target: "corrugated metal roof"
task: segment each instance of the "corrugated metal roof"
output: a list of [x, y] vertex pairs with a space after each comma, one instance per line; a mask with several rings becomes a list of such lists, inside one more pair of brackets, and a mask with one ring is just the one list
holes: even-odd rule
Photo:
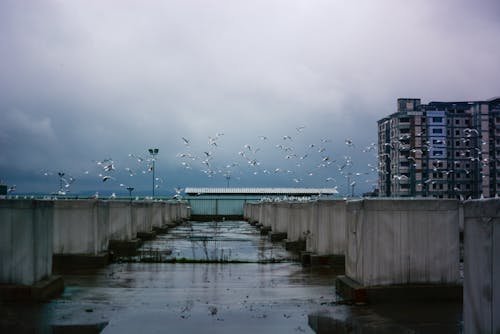
[[193, 195], [206, 194], [254, 194], [277, 195], [301, 195], [330, 194], [338, 194], [337, 188], [235, 188], [219, 187], [221, 188], [213, 187], [185, 187], [185, 193]]

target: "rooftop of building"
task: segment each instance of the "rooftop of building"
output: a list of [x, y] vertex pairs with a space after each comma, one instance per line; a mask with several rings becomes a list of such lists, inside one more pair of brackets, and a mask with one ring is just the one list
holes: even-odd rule
[[189, 195], [209, 195], [216, 194], [221, 195], [226, 194], [237, 195], [293, 195], [297, 196], [301, 195], [305, 196], [310, 195], [331, 195], [338, 194], [337, 188], [290, 188], [286, 187], [278, 188], [260, 188], [218, 187], [185, 187], [185, 193]]

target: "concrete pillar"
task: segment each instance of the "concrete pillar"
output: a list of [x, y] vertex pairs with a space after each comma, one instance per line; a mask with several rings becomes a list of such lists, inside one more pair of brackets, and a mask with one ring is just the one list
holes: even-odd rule
[[109, 213], [107, 203], [94, 200], [59, 200], [54, 202], [54, 254], [81, 254], [96, 255], [107, 250], [109, 239]]
[[346, 276], [364, 286], [423, 283], [448, 284], [457, 284], [459, 280], [459, 202], [455, 200], [415, 199], [365, 199], [347, 202], [346, 219], [347, 227]]
[[287, 226], [287, 237], [288, 241], [294, 241], [305, 240], [307, 235], [310, 230], [310, 226], [311, 210], [314, 202], [297, 202], [295, 203], [289, 203], [289, 218]]
[[172, 213], [173, 209], [173, 204], [169, 202], [165, 202], [165, 206], [163, 212], [163, 221], [166, 226], [171, 225], [172, 225], [173, 221]]
[[142, 232], [148, 233], [152, 231], [152, 221], [151, 217], [152, 209], [151, 211], [152, 202], [142, 201], [134, 201], [131, 206], [132, 210], [132, 218], [133, 234], [137, 236], [137, 233], [144, 233]]
[[251, 213], [250, 213], [252, 209], [253, 204], [248, 203], [244, 203], [243, 210], [243, 219], [248, 220], [251, 218]]
[[150, 211], [151, 209], [151, 220], [152, 228], [159, 228], [163, 226], [164, 224], [163, 217], [163, 212], [165, 203], [163, 202], [153, 202], [152, 201]]
[[272, 224], [271, 223], [275, 218], [275, 213], [274, 209], [273, 204], [272, 202], [262, 202], [259, 211], [259, 215], [258, 222], [261, 224], [265, 227], [270, 228]]
[[0, 200], [0, 283], [5, 284], [31, 285], [52, 275], [53, 222], [53, 201], [15, 200]]
[[486, 200], [474, 200], [464, 202], [464, 253], [464, 333], [500, 333], [500, 327], [500, 209], [500, 199], [488, 199]]
[[187, 202], [179, 202], [180, 210], [180, 219], [183, 220], [188, 219], [190, 216], [189, 208]]
[[315, 253], [318, 255], [345, 255], [346, 245], [346, 206], [347, 202], [344, 200], [319, 200], [312, 204], [311, 211], [311, 216], [310, 233], [307, 239], [306, 246], [307, 251]]
[[286, 233], [288, 228], [289, 219], [290, 219], [291, 207], [290, 203], [285, 201], [281, 202], [273, 202], [273, 208], [276, 210], [275, 219], [271, 221], [271, 226], [273, 233]]
[[131, 201], [107, 201], [108, 208], [109, 232], [109, 240], [130, 240], [136, 237], [132, 233], [131, 205]]

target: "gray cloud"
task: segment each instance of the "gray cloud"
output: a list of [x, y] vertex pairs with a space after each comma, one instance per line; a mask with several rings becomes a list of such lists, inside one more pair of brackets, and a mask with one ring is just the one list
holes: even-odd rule
[[[286, 134], [294, 137], [293, 147], [302, 154], [311, 143], [319, 144], [321, 138], [330, 138], [329, 153], [339, 161], [352, 154], [356, 170], [363, 171], [374, 156], [360, 151], [376, 139], [376, 120], [394, 111], [397, 97], [421, 97], [424, 101], [484, 99], [499, 95], [500, 47], [495, 41], [500, 33], [499, 6], [496, 1], [422, 1], [410, 3], [392, 0], [380, 1], [216, 1], [175, 1], [147, 3], [132, 0], [116, 2], [3, 1], [0, 5], [0, 145], [0, 177], [9, 183], [18, 182], [18, 191], [30, 192], [33, 183], [14, 171], [36, 175], [43, 169], [65, 170], [74, 174], [97, 167], [91, 161], [112, 157], [123, 168], [131, 164], [128, 153], [144, 154], [150, 146], [160, 147], [160, 164], [166, 191], [174, 185], [225, 185], [225, 179], [219, 174], [209, 178], [200, 171], [201, 160], [190, 170], [180, 169], [182, 160], [175, 156], [186, 151], [180, 137], [189, 138], [198, 156], [208, 149], [214, 149], [213, 167], [219, 169], [233, 161], [240, 162], [239, 177], [234, 176], [233, 184], [262, 185], [287, 184], [293, 178], [302, 179], [301, 185], [324, 186], [329, 173], [341, 179], [336, 168], [315, 170], [316, 175], [309, 177], [305, 169], [315, 168], [317, 162], [311, 162], [301, 171], [275, 148]], [[262, 146], [258, 155], [262, 168], [297, 168], [296, 174], [255, 175], [250, 165], [237, 154], [245, 144]], [[85, 175], [74, 186], [74, 191], [115, 188], [123, 177], [107, 186]], [[208, 138], [218, 132], [225, 132], [217, 149], [208, 146]], [[138, 188], [149, 189], [148, 175], [143, 175], [135, 181]], [[355, 151], [345, 145], [344, 138], [352, 138], [357, 145]], [[44, 191], [43, 178], [36, 182], [38, 191]], [[261, 143], [258, 135], [269, 136], [269, 142]], [[298, 136], [295, 127], [307, 126]], [[370, 189], [371, 185], [363, 185], [359, 191]]]

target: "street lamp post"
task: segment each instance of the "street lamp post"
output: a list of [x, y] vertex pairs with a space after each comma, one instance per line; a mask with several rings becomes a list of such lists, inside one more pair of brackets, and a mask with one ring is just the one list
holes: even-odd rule
[[152, 196], [154, 199], [155, 193], [155, 156], [158, 154], [159, 150], [158, 148], [150, 148], [148, 150], [152, 158], [152, 170], [153, 174], [152, 185]]
[[132, 198], [131, 194], [134, 189], [134, 187], [130, 187], [130, 186], [126, 188], [129, 192], [129, 197]]

